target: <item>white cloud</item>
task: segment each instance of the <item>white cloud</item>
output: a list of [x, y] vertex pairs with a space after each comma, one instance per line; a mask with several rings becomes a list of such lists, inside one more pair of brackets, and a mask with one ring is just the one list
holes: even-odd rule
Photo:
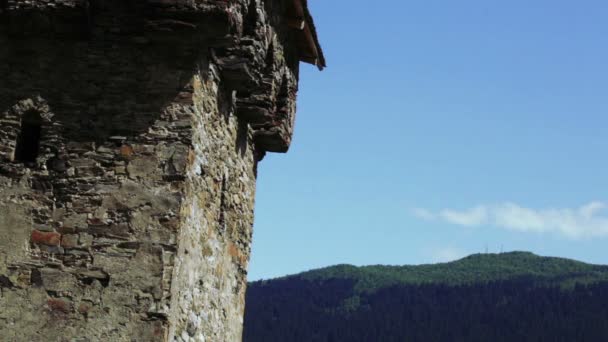
[[596, 214], [600, 211], [608, 207], [608, 205], [604, 203], [595, 201], [597, 202], [592, 202], [580, 208], [580, 211], [583, 216], [589, 218], [593, 217]]
[[451, 224], [469, 227], [492, 226], [522, 232], [547, 233], [557, 234], [572, 238], [608, 237], [608, 216], [606, 212], [608, 208], [608, 203], [598, 202], [592, 202], [577, 208], [564, 208], [534, 209], [523, 207], [514, 203], [507, 202], [502, 204], [494, 205], [482, 205], [464, 210], [445, 209], [435, 213], [427, 209], [419, 208], [413, 213], [416, 217], [427, 220], [438, 219]]
[[450, 247], [441, 248], [436, 250], [432, 252], [432, 258], [433, 262], [437, 263], [448, 262], [460, 259], [466, 255], [466, 253], [456, 248]]
[[478, 206], [464, 211], [457, 211], [449, 209], [445, 209], [440, 212], [439, 215], [442, 219], [448, 222], [459, 225], [471, 227], [479, 226], [487, 222], [488, 218], [488, 211], [486, 207], [482, 206]]
[[429, 221], [432, 220], [436, 219], [435, 215], [430, 211], [426, 209], [422, 208], [412, 208], [410, 211], [412, 215], [418, 218]]

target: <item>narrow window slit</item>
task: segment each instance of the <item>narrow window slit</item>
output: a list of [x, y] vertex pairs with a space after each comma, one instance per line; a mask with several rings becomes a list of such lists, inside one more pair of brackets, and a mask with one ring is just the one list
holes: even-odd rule
[[226, 176], [223, 176], [222, 181], [220, 197], [219, 218], [218, 220], [219, 224], [219, 232], [222, 236], [226, 229], [226, 211], [228, 210], [227, 203], [227, 181]]
[[18, 137], [15, 152], [15, 161], [25, 163], [35, 163], [39, 153], [41, 134], [41, 118], [39, 113], [35, 111], [29, 111], [23, 115], [22, 120], [20, 133]]

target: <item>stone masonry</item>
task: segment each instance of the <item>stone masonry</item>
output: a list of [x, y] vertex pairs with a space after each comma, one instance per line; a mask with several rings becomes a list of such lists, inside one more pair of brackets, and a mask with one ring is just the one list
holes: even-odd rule
[[0, 341], [195, 341], [218, 342], [241, 340], [245, 290], [252, 231], [256, 167], [266, 152], [286, 152], [293, 132], [300, 60], [324, 68], [325, 62], [305, 0], [0, 0]]

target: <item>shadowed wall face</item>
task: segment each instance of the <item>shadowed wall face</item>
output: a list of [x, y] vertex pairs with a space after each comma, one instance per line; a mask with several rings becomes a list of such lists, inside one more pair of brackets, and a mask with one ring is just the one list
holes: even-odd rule
[[287, 151], [294, 122], [299, 57], [293, 31], [283, 20], [286, 9], [282, 2], [236, 1], [180, 1], [162, 2], [88, 1], [22, 2], [9, 0], [0, 5], [0, 56], [0, 116], [0, 308], [0, 329], [4, 339], [40, 341], [235, 341], [241, 338], [247, 264], [249, 259], [257, 163], [267, 151]]

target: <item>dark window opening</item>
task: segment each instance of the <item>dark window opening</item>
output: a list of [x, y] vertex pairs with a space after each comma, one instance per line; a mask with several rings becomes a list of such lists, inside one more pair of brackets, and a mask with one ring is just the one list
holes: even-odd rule
[[220, 198], [220, 210], [218, 222], [219, 222], [219, 235], [223, 235], [226, 229], [226, 212], [228, 209], [226, 201], [227, 193], [227, 181], [226, 176], [222, 176], [222, 180]]
[[257, 0], [250, 0], [247, 15], [245, 19], [244, 26], [244, 35], [255, 36], [257, 25], [258, 20], [257, 5]]
[[275, 64], [275, 56], [274, 43], [271, 41], [269, 45], [265, 59], [266, 68], [265, 72], [272, 72], [272, 69], [276, 67]]
[[278, 97], [277, 106], [278, 112], [287, 113], [289, 109], [288, 107], [290, 102], [289, 86], [288, 81], [288, 79], [286, 73], [283, 77], [279, 93], [278, 92]]
[[24, 114], [21, 125], [21, 130], [17, 140], [15, 155], [15, 161], [26, 163], [34, 163], [38, 157], [41, 135], [41, 118], [39, 112], [31, 111]]

